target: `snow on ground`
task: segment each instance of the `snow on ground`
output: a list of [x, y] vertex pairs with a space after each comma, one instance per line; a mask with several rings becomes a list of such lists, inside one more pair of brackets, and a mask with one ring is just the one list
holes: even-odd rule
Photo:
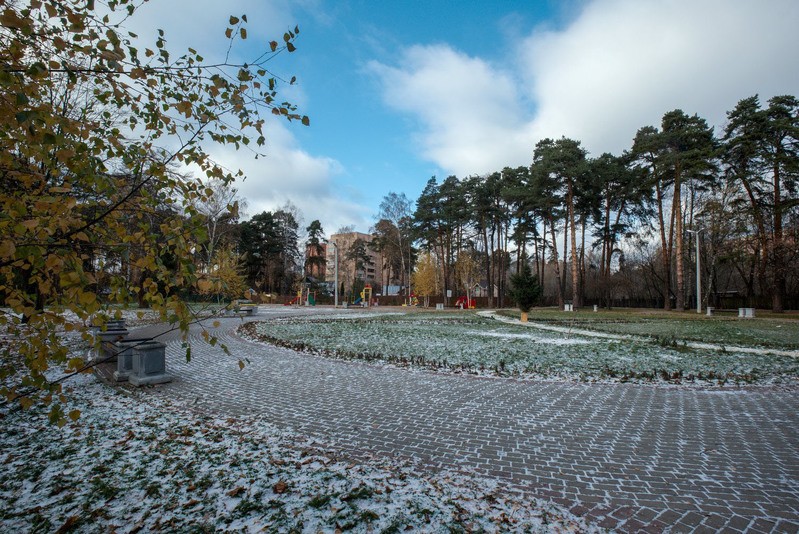
[[[647, 337], [636, 335], [600, 332], [588, 329], [550, 325], [537, 322], [529, 322], [523, 323], [519, 320], [498, 314], [494, 310], [476, 312], [480, 316], [497, 320], [505, 323], [524, 326], [530, 328], [572, 335], [577, 335], [615, 340], [648, 341]], [[770, 354], [799, 358], [799, 351], [793, 350], [782, 350], [774, 348], [752, 347], [733, 345], [721, 345], [714, 343], [708, 343], [692, 341], [684, 341], [683, 345], [690, 348], [717, 351], [732, 351], [740, 353], [762, 355]]]
[[465, 332], [468, 335], [472, 335], [505, 339], [519, 339], [530, 340], [537, 343], [556, 345], [582, 345], [591, 344], [592, 342], [586, 339], [572, 338], [548, 338], [538, 335], [501, 332], [482, 332], [473, 330]]
[[269, 343], [310, 353], [345, 359], [359, 359], [382, 364], [421, 368], [437, 371], [467, 373], [483, 376], [511, 376], [530, 379], [611, 382], [638, 382], [705, 387], [719, 385], [761, 384], [797, 385], [799, 377], [799, 358], [760, 350], [708, 349], [677, 341], [663, 342], [641, 337], [601, 333], [526, 323], [484, 312], [475, 314], [453, 313], [416, 313], [388, 317], [375, 314], [356, 315], [294, 316], [248, 323], [239, 328], [239, 334], [252, 341]]
[[282, 432], [255, 418], [222, 418], [192, 411], [181, 405], [151, 398], [145, 390], [125, 394], [84, 375], [68, 382], [68, 394], [82, 414], [78, 422], [59, 428], [48, 425], [45, 407], [35, 407], [26, 412], [7, 406], [0, 407], [0, 532], [55, 531], [184, 531], [191, 530], [332, 532], [338, 529], [362, 532], [476, 530], [493, 531], [575, 532], [596, 530], [559, 507], [505, 490], [497, 481], [463, 473], [442, 471], [431, 477], [422, 476], [410, 463], [371, 457], [355, 461], [334, 455], [326, 445]]

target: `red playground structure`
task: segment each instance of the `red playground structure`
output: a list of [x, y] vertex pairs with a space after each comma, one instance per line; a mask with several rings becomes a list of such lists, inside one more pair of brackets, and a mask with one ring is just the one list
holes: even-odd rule
[[474, 299], [469, 299], [465, 296], [460, 296], [455, 303], [455, 308], [466, 309], [476, 309], [476, 304]]

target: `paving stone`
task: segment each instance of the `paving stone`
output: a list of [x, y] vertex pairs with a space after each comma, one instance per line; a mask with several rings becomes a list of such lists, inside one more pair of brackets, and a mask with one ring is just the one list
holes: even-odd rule
[[782, 520], [777, 524], [774, 530], [777, 532], [788, 534], [795, 534], [799, 533], [799, 519], [797, 519], [797, 522]]
[[754, 531], [767, 532], [772, 532], [776, 526], [776, 522], [763, 518], [756, 518], [749, 528]]
[[[322, 440], [352, 456], [368, 453], [422, 459], [432, 470], [445, 466], [472, 470], [501, 480], [506, 486], [558, 499], [569, 498], [587, 510], [605, 509], [606, 514], [625, 506], [637, 511], [628, 518], [609, 517], [622, 530], [638, 521], [651, 532], [713, 529], [775, 531], [792, 528], [799, 505], [799, 494], [787, 481], [799, 481], [799, 398], [795, 387], [744, 387], [733, 389], [686, 387], [657, 387], [633, 384], [590, 384], [490, 378], [412, 370], [320, 357], [245, 341], [234, 334], [242, 319], [224, 318], [218, 328], [205, 324], [230, 349], [230, 355], [201, 341], [200, 328], [191, 331], [192, 361], [187, 363], [176, 332], [158, 339], [167, 343], [167, 370], [176, 380], [147, 392], [187, 402], [194, 408], [227, 415], [256, 415], [281, 427]], [[259, 307], [259, 316], [243, 320], [324, 312], [324, 308], [311, 310]], [[150, 336], [158, 330], [150, 327], [132, 334]], [[240, 358], [249, 361], [243, 371], [237, 366]], [[726, 524], [717, 528], [716, 516]]]
[[728, 526], [739, 531], [743, 531], [748, 528], [752, 521], [751, 518], [745, 518], [741, 516], [737, 515], [733, 515], [728, 522]]
[[624, 532], [633, 533], [637, 533], [641, 531], [646, 528], [647, 524], [643, 522], [634, 519], [630, 519], [617, 527], [617, 530]]

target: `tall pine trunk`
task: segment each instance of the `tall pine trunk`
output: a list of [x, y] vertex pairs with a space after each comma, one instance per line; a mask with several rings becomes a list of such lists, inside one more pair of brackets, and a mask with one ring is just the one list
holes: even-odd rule
[[664, 285], [663, 293], [664, 299], [664, 310], [671, 310], [671, 303], [670, 299], [671, 289], [671, 251], [670, 240], [667, 242], [666, 233], [666, 227], [664, 218], [663, 199], [663, 192], [660, 183], [656, 183], [656, 189], [658, 214], [661, 242], [661, 252], [664, 275], [663, 281]]
[[676, 309], [679, 311], [685, 311], [685, 287], [684, 272], [683, 229], [682, 204], [681, 193], [681, 169], [679, 163], [675, 167], [673, 210], [673, 217], [676, 223], [675, 234], [675, 250], [676, 256], [675, 260], [677, 292], [676, 293]]
[[[574, 308], [578, 308], [581, 306], [580, 297], [579, 277], [578, 254], [579, 250], [577, 246], [575, 214], [573, 192], [573, 181], [569, 179], [567, 185], [568, 220], [571, 242], [571, 266], [572, 288], [572, 300]], [[564, 260], [567, 257], [564, 249]]]
[[773, 196], [774, 206], [774, 234], [772, 243], [773, 249], [772, 253], [773, 269], [772, 311], [778, 313], [784, 312], [784, 307], [783, 298], [786, 292], [786, 277], [784, 261], [783, 226], [783, 221], [781, 197], [780, 174], [780, 168], [778, 164], [775, 164], [773, 170], [773, 186], [774, 192]]

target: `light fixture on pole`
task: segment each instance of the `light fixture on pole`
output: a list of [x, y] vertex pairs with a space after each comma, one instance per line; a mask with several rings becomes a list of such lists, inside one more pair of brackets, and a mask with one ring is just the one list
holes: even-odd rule
[[696, 297], [697, 295], [696, 311], [698, 314], [702, 314], [701, 291], [701, 272], [700, 249], [700, 233], [705, 230], [701, 228], [696, 230], [686, 230], [689, 232], [695, 234], [696, 244]]
[[338, 306], [338, 260], [338, 249], [337, 245], [333, 240], [332, 244], [334, 248], [334, 296], [334, 307], [337, 308]]

